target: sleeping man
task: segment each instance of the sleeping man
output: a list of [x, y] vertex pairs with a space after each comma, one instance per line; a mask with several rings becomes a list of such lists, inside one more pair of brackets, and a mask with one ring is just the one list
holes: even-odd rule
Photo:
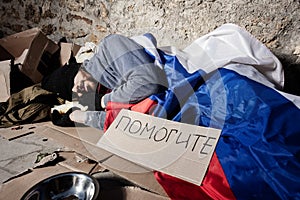
[[[99, 51], [88, 61], [84, 62], [74, 79], [73, 93], [84, 104], [92, 104], [96, 108], [86, 112], [75, 110], [69, 115], [73, 121], [105, 130], [121, 108], [127, 108], [131, 110], [178, 122], [221, 129], [221, 134], [204, 178], [200, 185], [193, 184], [168, 175], [158, 171], [154, 172], [155, 177], [171, 199], [300, 199], [300, 123], [300, 96], [284, 93], [285, 79], [283, 67], [274, 54], [264, 45], [244, 29], [233, 24], [225, 24], [213, 31], [197, 39], [190, 45], [181, 51], [174, 48], [161, 47], [157, 49], [155, 44], [144, 43], [117, 35], [112, 35], [104, 39], [99, 46]], [[192, 144], [192, 136], [175, 142], [180, 145]], [[155, 106], [151, 107], [151, 103], [156, 103]], [[116, 111], [112, 116], [112, 110]]]
[[122, 104], [135, 104], [139, 102], [153, 94], [157, 93], [167, 86], [167, 80], [164, 70], [154, 63], [154, 59], [149, 56], [143, 47], [131, 39], [120, 35], [110, 35], [102, 40], [98, 47], [98, 50], [90, 60], [84, 61], [74, 79], [73, 96], [78, 98], [81, 102], [88, 104], [90, 109], [87, 111], [76, 110], [70, 113], [70, 119], [75, 122], [100, 129], [104, 129], [104, 123], [106, 116], [105, 108], [109, 102], [116, 102]]

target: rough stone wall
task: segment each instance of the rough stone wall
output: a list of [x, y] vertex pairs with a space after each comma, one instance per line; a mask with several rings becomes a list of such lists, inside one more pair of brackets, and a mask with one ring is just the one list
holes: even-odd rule
[[172, 45], [182, 49], [189, 44], [195, 39], [211, 31], [224, 23], [235, 23], [245, 28], [277, 54], [290, 56], [299, 61], [300, 49], [300, 0], [243, 0], [54, 0], [2, 0], [0, 8], [0, 34], [4, 36], [34, 27], [39, 27], [53, 40], [58, 41], [61, 37], [65, 37], [69, 40], [81, 45], [88, 41], [97, 43], [105, 36], [111, 33], [119, 33], [129, 36], [150, 32], [154, 34], [157, 38], [159, 46]]

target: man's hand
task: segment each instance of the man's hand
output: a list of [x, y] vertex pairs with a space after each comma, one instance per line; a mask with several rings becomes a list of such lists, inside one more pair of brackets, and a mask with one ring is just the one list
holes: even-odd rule
[[84, 111], [78, 110], [76, 110], [72, 112], [69, 116], [71, 120], [78, 123], [82, 123], [83, 124], [85, 122], [86, 114]]
[[73, 108], [71, 108], [65, 113], [61, 113], [57, 110], [53, 110], [53, 113], [51, 115], [51, 119], [53, 124], [58, 126], [67, 127], [73, 127], [75, 126], [74, 122], [70, 120], [69, 116], [72, 111], [73, 113]]

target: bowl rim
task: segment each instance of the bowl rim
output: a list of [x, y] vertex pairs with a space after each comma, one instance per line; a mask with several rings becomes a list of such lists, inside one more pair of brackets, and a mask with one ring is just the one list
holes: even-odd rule
[[97, 179], [91, 175], [87, 173], [79, 171], [71, 171], [69, 172], [65, 172], [56, 174], [48, 177], [42, 180], [35, 184], [26, 191], [23, 195], [20, 200], [26, 200], [26, 197], [31, 194], [34, 190], [36, 188], [40, 185], [48, 182], [53, 179], [68, 175], [82, 175], [87, 177], [92, 180], [93, 183], [95, 187], [95, 192], [93, 197], [92, 200], [96, 200], [99, 194], [100, 187], [99, 183]]

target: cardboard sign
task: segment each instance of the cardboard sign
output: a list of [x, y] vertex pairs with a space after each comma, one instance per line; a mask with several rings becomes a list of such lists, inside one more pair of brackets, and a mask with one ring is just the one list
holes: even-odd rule
[[[193, 125], [176, 122], [140, 113], [127, 110], [122, 110], [101, 139], [98, 141], [97, 146], [102, 148], [128, 160], [150, 169], [162, 172], [198, 185], [200, 185], [206, 172], [220, 135], [221, 130]], [[121, 165], [118, 170], [123, 170]]]

